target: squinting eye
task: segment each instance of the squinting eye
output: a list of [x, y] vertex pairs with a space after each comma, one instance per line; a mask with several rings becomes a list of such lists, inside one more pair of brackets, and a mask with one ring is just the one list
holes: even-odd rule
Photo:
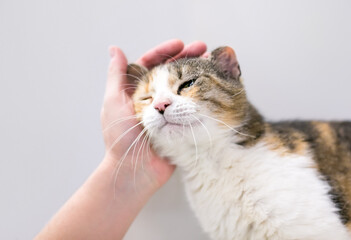
[[194, 79], [187, 81], [180, 85], [178, 89], [177, 94], [181, 94], [180, 93], [184, 88], [188, 88], [192, 86], [195, 82], [197, 79]]
[[152, 100], [152, 96], [146, 96], [141, 98], [140, 97], [140, 101], [144, 102], [148, 102]]

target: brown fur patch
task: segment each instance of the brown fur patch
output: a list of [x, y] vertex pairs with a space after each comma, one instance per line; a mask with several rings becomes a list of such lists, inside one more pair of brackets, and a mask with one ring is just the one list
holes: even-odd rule
[[263, 140], [267, 145], [270, 149], [278, 152], [282, 155], [291, 154], [304, 155], [308, 154], [309, 150], [309, 146], [304, 140], [304, 136], [300, 132], [293, 129], [286, 130], [286, 134], [282, 129], [274, 129], [268, 124], [266, 124], [266, 133]]
[[169, 76], [168, 81], [169, 86], [173, 86], [176, 85], [177, 81], [179, 81], [179, 80], [177, 76], [171, 73]]
[[314, 127], [320, 135], [320, 137], [316, 142], [318, 152], [316, 152], [317, 160], [319, 164], [318, 166], [320, 171], [327, 179], [333, 187], [331, 194], [334, 196], [335, 200], [339, 206], [341, 214], [345, 223], [351, 221], [351, 141], [351, 123], [344, 123], [332, 122], [330, 123], [313, 123]]
[[351, 222], [347, 224], [346, 225], [346, 226], [351, 234]]
[[323, 122], [311, 122], [319, 133], [322, 140], [323, 138], [324, 144], [331, 150], [329, 151], [335, 152], [336, 150], [336, 138], [334, 130], [331, 127], [329, 123]]

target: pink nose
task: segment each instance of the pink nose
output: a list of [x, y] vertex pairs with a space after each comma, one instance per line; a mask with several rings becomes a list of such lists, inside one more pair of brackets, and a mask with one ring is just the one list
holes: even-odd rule
[[159, 99], [158, 101], [154, 103], [154, 107], [158, 112], [159, 110], [159, 113], [163, 114], [166, 108], [170, 105], [171, 105], [171, 101], [168, 99]]

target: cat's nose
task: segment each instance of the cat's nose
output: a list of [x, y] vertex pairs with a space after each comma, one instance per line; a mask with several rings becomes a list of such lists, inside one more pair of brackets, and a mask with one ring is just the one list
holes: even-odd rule
[[159, 113], [163, 114], [166, 108], [170, 105], [171, 105], [171, 100], [164, 98], [166, 99], [159, 99], [155, 104], [154, 102], [154, 107]]

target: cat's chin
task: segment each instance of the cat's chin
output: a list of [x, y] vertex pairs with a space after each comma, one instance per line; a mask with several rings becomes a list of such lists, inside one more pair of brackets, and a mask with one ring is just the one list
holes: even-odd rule
[[159, 130], [162, 132], [166, 132], [164, 131], [171, 133], [180, 133], [178, 132], [184, 133], [184, 131], [193, 131], [191, 130], [195, 128], [200, 124], [197, 122], [191, 122], [184, 124], [179, 123], [165, 122], [166, 123], [162, 125]]
[[176, 131], [181, 130], [186, 127], [182, 124], [167, 122], [160, 128], [161, 132], [163, 130], [171, 131], [172, 130]]
[[161, 125], [160, 125], [156, 128], [149, 130], [152, 134], [154, 137], [158, 139], [161, 145], [165, 144], [166, 145], [171, 144], [171, 145], [180, 143], [178, 142], [189, 138], [192, 142], [193, 140], [193, 134], [196, 134], [198, 127], [201, 126], [198, 122], [193, 122], [184, 124], [178, 123], [166, 122]]

